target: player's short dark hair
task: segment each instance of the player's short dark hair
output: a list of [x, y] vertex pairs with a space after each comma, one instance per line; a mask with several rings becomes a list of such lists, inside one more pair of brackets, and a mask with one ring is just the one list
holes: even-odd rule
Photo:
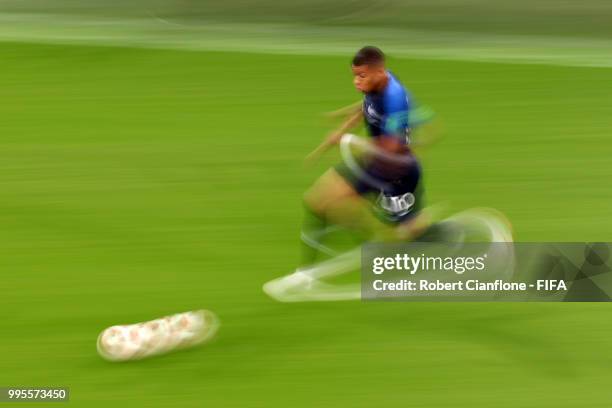
[[385, 56], [383, 52], [378, 48], [373, 46], [365, 46], [358, 51], [355, 55], [352, 60], [352, 65], [356, 66], [369, 65], [379, 65], [384, 64], [385, 60]]

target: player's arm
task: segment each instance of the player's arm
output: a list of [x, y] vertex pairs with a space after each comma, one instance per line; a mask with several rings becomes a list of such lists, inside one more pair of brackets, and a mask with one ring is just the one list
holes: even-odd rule
[[341, 126], [331, 133], [328, 136], [318, 147], [309, 154], [307, 156], [305, 160], [308, 162], [312, 162], [316, 160], [331, 147], [338, 144], [343, 135], [360, 124], [364, 116], [360, 108], [359, 110], [353, 113]]
[[420, 105], [412, 108], [410, 112], [410, 125], [411, 129], [410, 136], [411, 147], [418, 155], [442, 139], [443, 131], [442, 124], [434, 117], [436, 116], [434, 112], [430, 107], [424, 105]]
[[324, 115], [329, 118], [335, 118], [352, 116], [353, 115], [362, 109], [363, 102], [361, 100], [352, 104], [333, 111], [327, 112]]

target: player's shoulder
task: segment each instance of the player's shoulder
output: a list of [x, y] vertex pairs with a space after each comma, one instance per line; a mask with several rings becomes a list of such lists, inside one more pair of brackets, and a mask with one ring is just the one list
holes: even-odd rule
[[409, 93], [404, 86], [396, 76], [388, 70], [389, 80], [388, 84], [385, 90], [384, 97], [386, 104], [394, 106], [407, 104], [410, 98]]
[[388, 90], [393, 93], [400, 93], [407, 94], [408, 92], [406, 88], [402, 82], [393, 72], [389, 71], [387, 71], [389, 79]]

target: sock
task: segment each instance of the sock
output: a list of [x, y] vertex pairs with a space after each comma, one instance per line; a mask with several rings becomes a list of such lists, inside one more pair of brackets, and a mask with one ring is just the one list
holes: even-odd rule
[[318, 241], [318, 234], [326, 227], [327, 223], [324, 218], [315, 213], [308, 207], [304, 206], [305, 210], [301, 234], [301, 258], [300, 267], [311, 265], [316, 261], [318, 251], [305, 241], [312, 240]]

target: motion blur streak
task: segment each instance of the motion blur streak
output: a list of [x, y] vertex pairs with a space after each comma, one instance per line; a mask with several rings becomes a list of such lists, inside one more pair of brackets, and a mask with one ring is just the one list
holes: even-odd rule
[[[352, 88], [348, 56], [365, 43], [375, 43], [389, 54], [389, 68], [409, 87], [419, 101], [434, 108], [447, 133], [423, 158], [428, 202], [451, 202], [453, 212], [472, 207], [495, 207], [512, 221], [516, 241], [612, 241], [612, 138], [612, 11], [610, 1], [491, 0], [429, 1], [297, 1], [263, 0], [256, 2], [136, 1], [3, 1], [0, 5], [0, 286], [0, 386], [70, 386], [72, 406], [214, 407], [413, 406], [432, 408], [609, 407], [611, 311], [605, 304], [377, 304], [354, 302], [286, 305], [273, 302], [260, 291], [262, 283], [291, 272], [298, 258], [303, 189], [339, 157], [331, 153], [318, 168], [303, 170], [302, 161], [332, 127], [319, 115], [360, 99]], [[140, 362], [112, 365], [96, 356], [96, 337], [103, 328], [201, 308], [215, 312], [223, 323], [215, 340], [201, 348]]]

